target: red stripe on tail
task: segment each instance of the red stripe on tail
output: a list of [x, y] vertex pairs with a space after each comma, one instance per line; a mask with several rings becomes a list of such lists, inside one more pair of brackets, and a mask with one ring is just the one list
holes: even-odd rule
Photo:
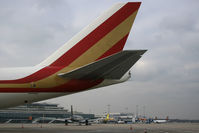
[[125, 5], [115, 13], [98, 27], [89, 34], [74, 46], [67, 52], [64, 54], [58, 59], [53, 63], [49, 66], [66, 66], [73, 62], [74, 60], [85, 52], [91, 47], [95, 44], [107, 34], [122, 22], [138, 9], [141, 3], [139, 2], [134, 2], [132, 3], [128, 3]]
[[98, 60], [99, 60], [108, 56], [112, 55], [116, 53], [118, 53], [118, 52], [123, 50], [125, 44], [129, 34], [128, 34], [124, 37], [118, 42], [110, 48], [110, 49], [97, 59]]

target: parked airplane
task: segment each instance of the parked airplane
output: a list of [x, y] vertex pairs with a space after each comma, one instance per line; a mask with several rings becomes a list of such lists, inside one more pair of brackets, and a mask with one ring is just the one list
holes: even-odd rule
[[73, 107], [71, 104], [71, 116], [67, 118], [63, 118], [47, 117], [41, 117], [34, 119], [32, 123], [37, 123], [41, 122], [44, 123], [42, 122], [47, 123], [65, 123], [65, 125], [68, 125], [68, 123], [79, 123], [79, 125], [83, 124], [88, 125], [92, 124], [89, 122], [92, 121], [87, 118], [83, 118], [82, 116], [78, 115], [74, 115], [73, 111]]
[[159, 123], [157, 124], [161, 123], [165, 123], [169, 121], [162, 119], [164, 120], [160, 119], [162, 120], [153, 120], [154, 123]]
[[73, 111], [73, 107], [71, 104], [71, 116], [70, 117], [65, 119], [65, 124], [67, 125], [69, 123], [79, 123], [79, 125], [83, 124], [88, 125], [92, 124], [89, 122], [92, 121], [87, 118], [83, 118], [83, 117], [79, 115], [75, 115]]
[[166, 119], [157, 119], [157, 117], [155, 117], [155, 120], [154, 118], [153, 122], [158, 124], [162, 123], [166, 123], [169, 122], [169, 116], [167, 116]]
[[0, 108], [5, 108], [47, 99], [79, 92], [119, 83], [126, 81], [130, 78], [130, 74], [129, 69], [139, 60], [146, 50], [131, 50], [123, 51], [124, 46], [141, 3], [139, 2], [130, 2], [126, 3], [120, 3], [115, 5], [103, 14], [92, 23], [85, 28], [44, 61], [37, 65], [32, 67], [10, 68], [0, 68]]

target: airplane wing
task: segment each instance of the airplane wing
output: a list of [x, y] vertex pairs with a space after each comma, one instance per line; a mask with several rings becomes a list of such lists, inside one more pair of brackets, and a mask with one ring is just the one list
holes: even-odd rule
[[124, 51], [120, 52], [108, 57], [84, 66], [67, 73], [61, 73], [57, 75], [63, 78], [74, 79], [88, 80], [105, 79], [119, 79], [136, 63], [146, 51], [147, 50], [127, 50], [129, 51]]

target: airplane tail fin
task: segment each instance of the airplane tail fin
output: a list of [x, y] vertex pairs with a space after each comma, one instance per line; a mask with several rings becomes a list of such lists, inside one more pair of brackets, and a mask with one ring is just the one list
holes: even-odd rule
[[71, 104], [71, 118], [73, 115], [73, 106]]
[[[130, 31], [138, 10], [140, 6], [141, 2], [130, 2], [126, 3], [120, 3], [115, 5], [99, 17], [92, 23], [85, 28], [54, 53], [41, 63], [39, 65], [43, 66], [60, 67], [68, 67], [68, 66], [72, 69], [74, 69], [85, 65], [122, 51], [125, 44]], [[71, 70], [66, 70], [69, 71]]]
[[109, 114], [110, 113], [108, 113], [105, 119], [107, 121], [110, 119]]
[[73, 106], [71, 104], [71, 120], [73, 120]]
[[109, 113], [108, 113], [106, 118], [109, 119]]

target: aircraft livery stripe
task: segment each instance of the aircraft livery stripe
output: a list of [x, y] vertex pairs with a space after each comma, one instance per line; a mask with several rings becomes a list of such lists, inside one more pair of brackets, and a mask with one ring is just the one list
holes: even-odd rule
[[[49, 66], [66, 66], [70, 64], [72, 62], [78, 57], [86, 51], [92, 46], [96, 43], [112, 30], [118, 25], [131, 15], [133, 13], [137, 10], [138, 10], [140, 3], [137, 3], [136, 7], [134, 2], [132, 7], [132, 3], [129, 3], [125, 5], [119, 10], [93, 31], [83, 39], [79, 42], [67, 52], [64, 54], [58, 59], [53, 63]], [[67, 55], [73, 55], [72, 57]]]
[[80, 80], [71, 80], [70, 84], [65, 84], [57, 87], [49, 88], [0, 88], [0, 92], [11, 93], [18, 93], [39, 92], [77, 92], [82, 91], [95, 86], [103, 82], [103, 80], [101, 79], [93, 81], [85, 80], [86, 81]]
[[123, 48], [125, 44], [129, 34], [127, 34], [127, 35], [114, 45], [107, 51], [101, 56], [96, 60], [99, 60], [106, 57], [114, 54], [120, 51], [122, 51]]

